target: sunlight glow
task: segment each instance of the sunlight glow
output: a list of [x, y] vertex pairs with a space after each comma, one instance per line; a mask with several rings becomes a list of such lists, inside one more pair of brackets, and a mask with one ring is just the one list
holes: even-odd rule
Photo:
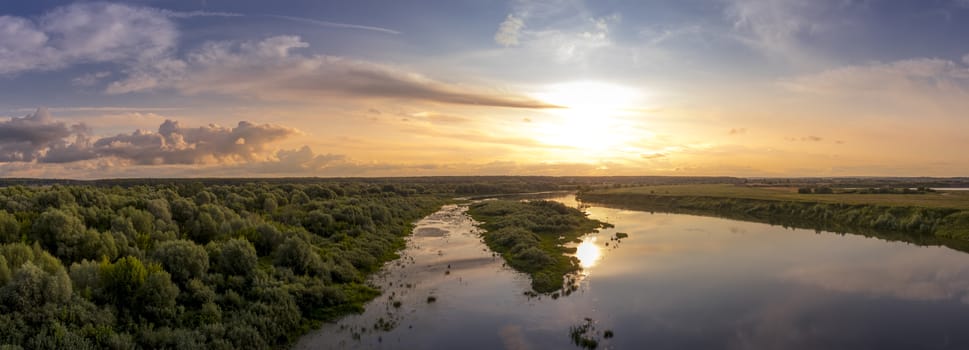
[[601, 248], [595, 244], [596, 237], [587, 237], [583, 239], [582, 243], [578, 245], [575, 255], [579, 259], [581, 267], [585, 269], [595, 266], [601, 257]]
[[549, 111], [553, 117], [550, 122], [536, 123], [534, 133], [539, 142], [550, 145], [570, 147], [578, 149], [588, 156], [601, 156], [613, 153], [635, 139], [631, 117], [641, 97], [640, 93], [633, 89], [617, 85], [595, 82], [574, 82], [550, 86], [547, 92], [535, 95], [542, 100], [565, 108]]

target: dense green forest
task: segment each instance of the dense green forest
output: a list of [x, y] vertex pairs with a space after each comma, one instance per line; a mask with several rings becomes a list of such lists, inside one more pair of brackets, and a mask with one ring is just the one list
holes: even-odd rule
[[19, 186], [0, 188], [0, 344], [33, 349], [138, 348], [199, 348], [246, 349], [283, 347], [320, 322], [358, 309], [380, 292], [365, 284], [365, 277], [393, 257], [411, 230], [411, 223], [437, 209], [446, 200], [417, 185], [349, 183], [311, 184], [261, 184], [209, 185], [187, 182], [119, 187], [83, 185]]
[[588, 218], [584, 212], [558, 202], [541, 200], [524, 202], [512, 200], [494, 200], [477, 203], [470, 206], [469, 213], [486, 230], [483, 235], [486, 243], [491, 250], [501, 254], [509, 265], [519, 271], [529, 274], [532, 281], [532, 288], [538, 293], [551, 293], [562, 289], [565, 281], [564, 277], [579, 270], [577, 258], [565, 254], [575, 253], [575, 248], [564, 247], [563, 244], [575, 241], [581, 236], [609, 224]]

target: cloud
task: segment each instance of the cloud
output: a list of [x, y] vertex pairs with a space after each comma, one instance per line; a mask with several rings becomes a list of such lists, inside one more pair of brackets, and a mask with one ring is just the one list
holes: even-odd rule
[[927, 91], [934, 93], [943, 90], [963, 92], [969, 85], [969, 62], [960, 63], [948, 60], [932, 58], [916, 58], [885, 63], [875, 62], [863, 65], [848, 66], [829, 70], [814, 74], [804, 75], [783, 81], [782, 85], [793, 91], [820, 94], [866, 93], [905, 90], [912, 92]]
[[958, 300], [969, 305], [969, 268], [962, 259], [961, 253], [953, 252], [937, 247], [913, 250], [868, 260], [853, 262], [850, 266], [829, 264], [796, 267], [782, 273], [784, 279], [803, 284], [840, 292], [892, 297], [905, 300]]
[[158, 132], [136, 131], [132, 133], [102, 138], [93, 143], [93, 151], [100, 156], [111, 156], [132, 161], [136, 164], [144, 165], [159, 164], [192, 164], [251, 161], [266, 150], [266, 145], [297, 134], [297, 130], [268, 124], [259, 125], [244, 121], [239, 122], [237, 126], [233, 128], [211, 125], [195, 128], [183, 128], [177, 121], [167, 120], [158, 127]]
[[820, 60], [816, 51], [815, 38], [828, 35], [836, 35], [851, 31], [848, 26], [857, 25], [856, 10], [863, 11], [867, 5], [862, 2], [831, 0], [802, 1], [798, 0], [727, 0], [724, 10], [724, 17], [733, 24], [735, 38], [745, 45], [770, 57], [783, 59], [791, 63], [816, 65]]
[[275, 100], [317, 101], [326, 96], [416, 100], [439, 103], [520, 108], [551, 108], [558, 107], [531, 98], [484, 88], [444, 83], [416, 73], [381, 64], [330, 56], [297, 54], [292, 51], [310, 46], [298, 36], [276, 36], [253, 42], [210, 42], [187, 54], [186, 60], [172, 60], [160, 67], [156, 65], [131, 72], [130, 78], [110, 84], [107, 91], [116, 94], [170, 87], [186, 94], [210, 93]]
[[185, 12], [165, 10], [160, 10], [162, 14], [168, 17], [180, 19], [200, 17], [241, 17], [246, 16], [239, 13], [223, 12], [201, 11], [191, 11]]
[[934, 58], [917, 58], [888, 62], [874, 62], [866, 64], [847, 66], [781, 80], [779, 86], [808, 103], [804, 110], [821, 110], [828, 115], [840, 115], [848, 118], [838, 123], [854, 120], [879, 120], [881, 124], [872, 125], [876, 130], [917, 116], [921, 122], [914, 124], [909, 123], [910, 132], [930, 132], [938, 134], [937, 138], [950, 134], [952, 123], [960, 122], [965, 110], [969, 107], [969, 64], [951, 60]]
[[112, 73], [108, 71], [99, 71], [101, 72], [89, 73], [85, 74], [72, 79], [72, 84], [76, 86], [81, 86], [86, 87], [95, 85], [104, 79], [111, 76]]
[[43, 156], [49, 148], [62, 144], [64, 139], [76, 131], [85, 129], [83, 125], [76, 125], [70, 128], [66, 123], [54, 121], [46, 109], [40, 108], [36, 112], [20, 118], [15, 117], [5, 122], [0, 122], [0, 162], [33, 161]]
[[785, 140], [792, 142], [798, 142], [796, 141], [807, 142], [819, 142], [823, 140], [823, 138], [822, 137], [814, 136], [805, 136], [800, 138], [796, 137], [786, 137]]
[[175, 24], [159, 10], [112, 3], [89, 3], [85, 2], [58, 7], [34, 20], [12, 16], [0, 16], [0, 75], [30, 71], [44, 71], [57, 69], [79, 63], [120, 62], [131, 64], [138, 62], [144, 64], [169, 53], [174, 48], [177, 35]]
[[[139, 165], [184, 164], [221, 164], [265, 160], [269, 152], [268, 145], [297, 134], [298, 130], [270, 124], [258, 124], [242, 121], [235, 127], [223, 127], [212, 125], [194, 128], [184, 128], [177, 121], [165, 120], [158, 128], [157, 132], [138, 130], [134, 132], [99, 138], [91, 137], [89, 128], [83, 124], [70, 125], [54, 120], [46, 109], [40, 108], [36, 112], [20, 118], [12, 118], [8, 121], [0, 123], [0, 162], [68, 163], [103, 158], [111, 158]], [[66, 140], [73, 135], [73, 140]]]
[[500, 24], [498, 30], [494, 36], [495, 42], [506, 47], [519, 45], [519, 37], [524, 26], [524, 20], [514, 14], [509, 14], [505, 20]]
[[747, 130], [746, 128], [733, 128], [729, 130], [729, 135], [738, 135], [745, 134]]
[[267, 17], [281, 19], [298, 22], [311, 24], [324, 27], [334, 28], [353, 29], [371, 31], [395, 35], [401, 34], [401, 32], [399, 31], [381, 27], [335, 22], [318, 20], [300, 17], [277, 15], [261, 15]]

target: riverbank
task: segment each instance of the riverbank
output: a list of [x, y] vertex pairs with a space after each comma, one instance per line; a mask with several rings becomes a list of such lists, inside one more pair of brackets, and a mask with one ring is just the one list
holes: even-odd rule
[[797, 193], [797, 188], [758, 188], [734, 185], [684, 185], [680, 186], [652, 186], [610, 189], [584, 192], [577, 195], [581, 201], [628, 209], [679, 213], [720, 217], [794, 227], [845, 233], [855, 233], [921, 244], [942, 244], [969, 252], [969, 193], [944, 191], [913, 194], [859, 194], [855, 193], [809, 194]]

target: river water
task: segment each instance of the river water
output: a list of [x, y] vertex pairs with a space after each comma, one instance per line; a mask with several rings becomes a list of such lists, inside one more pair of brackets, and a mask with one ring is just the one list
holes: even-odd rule
[[[600, 349], [969, 349], [969, 255], [943, 247], [925, 247], [851, 235], [844, 235], [699, 216], [632, 211], [593, 206], [583, 208], [591, 217], [611, 223], [616, 227], [587, 235], [577, 252], [584, 268], [578, 290], [565, 297], [528, 297], [529, 278], [504, 266], [483, 244], [474, 225], [462, 206], [447, 206], [419, 222], [399, 260], [390, 263], [371, 281], [385, 292], [367, 305], [364, 314], [347, 316], [300, 339], [295, 348], [304, 349], [574, 349], [569, 328], [591, 322]], [[562, 195], [552, 199], [577, 206], [574, 196]], [[630, 237], [614, 241], [616, 232], [628, 233]], [[605, 338], [604, 331], [611, 330], [615, 337]]]

